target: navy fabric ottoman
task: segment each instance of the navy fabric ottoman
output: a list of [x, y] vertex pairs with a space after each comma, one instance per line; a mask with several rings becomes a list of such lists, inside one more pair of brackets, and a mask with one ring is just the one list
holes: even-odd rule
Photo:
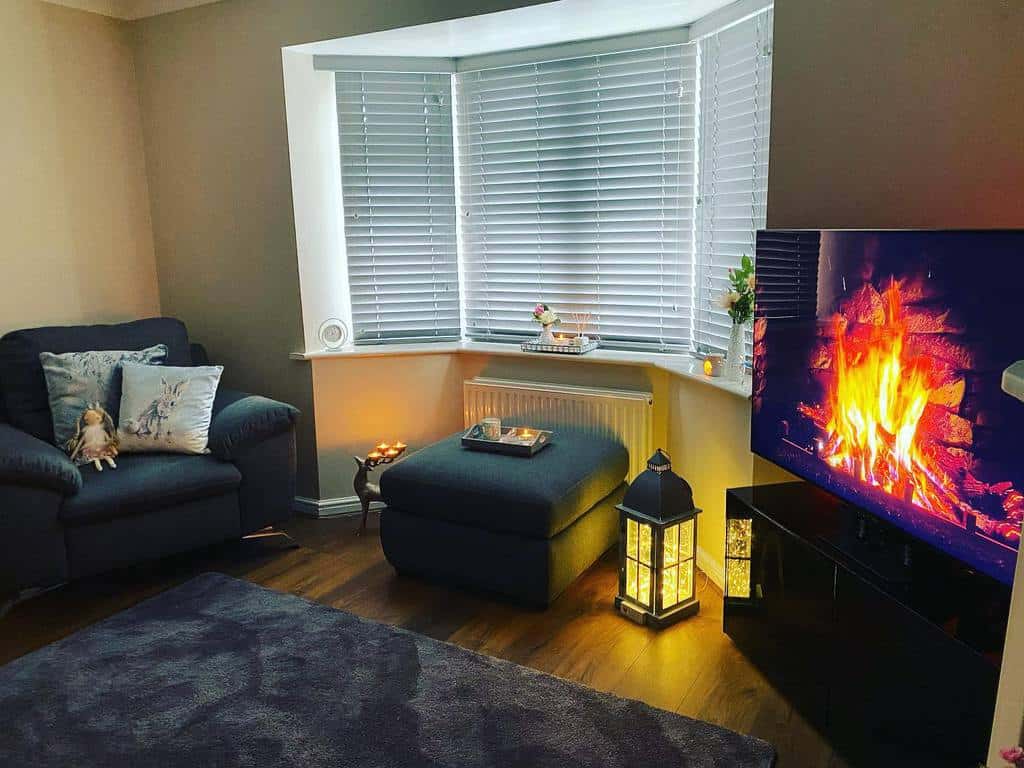
[[627, 449], [610, 437], [559, 429], [551, 445], [530, 459], [473, 451], [461, 447], [461, 432], [419, 451], [382, 473], [380, 484], [387, 508], [381, 515], [380, 534], [384, 555], [397, 571], [447, 583], [500, 594], [530, 606], [545, 607], [616, 541], [618, 532], [616, 504], [622, 499], [628, 467]]

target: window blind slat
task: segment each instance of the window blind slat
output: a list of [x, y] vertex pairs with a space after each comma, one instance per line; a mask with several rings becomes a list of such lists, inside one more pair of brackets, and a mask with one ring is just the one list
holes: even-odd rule
[[339, 128], [346, 247], [355, 344], [459, 337], [461, 330], [459, 293], [450, 74], [433, 74], [337, 72], [335, 78]]
[[567, 318], [569, 312], [591, 312], [592, 329], [606, 345], [663, 349], [689, 348], [691, 342], [692, 266], [695, 136], [696, 45], [690, 44], [491, 69], [455, 75], [460, 167], [461, 235], [466, 333], [473, 339], [516, 340], [538, 333], [528, 316], [534, 304], [543, 300]]
[[[755, 232], [765, 226], [767, 188], [770, 103], [772, 14], [770, 9], [700, 41], [700, 64], [699, 190], [696, 227], [696, 324], [694, 337], [698, 351], [726, 351], [732, 323], [726, 311], [717, 306], [718, 297], [728, 288], [728, 270], [739, 266], [742, 255], [755, 256]], [[752, 350], [749, 331], [746, 346], [748, 356]]]

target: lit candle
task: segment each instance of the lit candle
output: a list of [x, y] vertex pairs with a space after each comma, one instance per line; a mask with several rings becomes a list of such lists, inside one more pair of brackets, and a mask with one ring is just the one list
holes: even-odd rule
[[724, 366], [724, 360], [721, 355], [711, 354], [705, 357], [702, 368], [705, 375], [711, 377], [718, 377], [723, 374]]
[[400, 451], [393, 447], [389, 448], [385, 451], [385, 456], [389, 458], [393, 458], [399, 455]]
[[370, 460], [379, 460], [382, 456], [381, 451], [373, 450], [368, 454], [367, 458]]
[[376, 446], [376, 450], [382, 453], [386, 452], [390, 446], [386, 443], [382, 442]]
[[395, 443], [393, 447], [399, 451], [399, 452], [403, 452], [407, 448], [406, 444], [405, 444], [400, 441], [399, 441]]
[[532, 439], [533, 435], [529, 429], [523, 429], [520, 436], [524, 439]]

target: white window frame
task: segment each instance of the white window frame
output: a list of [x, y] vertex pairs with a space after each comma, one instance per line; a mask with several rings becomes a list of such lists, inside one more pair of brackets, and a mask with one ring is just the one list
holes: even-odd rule
[[[742, 2], [728, 12], [719, 12], [686, 28], [598, 41], [590, 41], [462, 59], [437, 59], [365, 56], [314, 56], [314, 68], [318, 70], [363, 70], [405, 72], [453, 73], [452, 92], [453, 112], [458, 109], [455, 78], [461, 73], [487, 68], [521, 65], [562, 58], [592, 56], [646, 46], [691, 45], [697, 53], [698, 69], [695, 79], [698, 103], [694, 113], [694, 139], [697, 159], [694, 170], [695, 189], [693, 210], [690, 306], [685, 309], [690, 315], [689, 344], [668, 346], [653, 337], [636, 345], [649, 350], [703, 352], [722, 349], [722, 339], [702, 330], [714, 321], [716, 309], [714, 305], [719, 289], [716, 281], [709, 276], [712, 268], [720, 271], [727, 256], [706, 247], [715, 228], [704, 207], [708, 198], [718, 194], [713, 187], [714, 156], [705, 137], [713, 134], [704, 91], [708, 86], [703, 68], [714, 40], [736, 26], [754, 21], [767, 29], [767, 41], [764, 47], [768, 88], [764, 92], [770, 103], [770, 71], [772, 8]], [[461, 214], [456, 217], [458, 294], [461, 338], [472, 338], [476, 335], [466, 326], [469, 315], [466, 310], [465, 220]], [[452, 147], [455, 159], [455, 203], [457, 212], [464, 213], [467, 206], [464, 184], [464, 159], [460, 157], [459, 116], [455, 112], [452, 122]], [[756, 230], [765, 226], [762, 199], [760, 215], [753, 210], [748, 253], [753, 257]], [[420, 338], [383, 338], [379, 341], [424, 341]], [[523, 302], [523, 312], [527, 317], [533, 302], [532, 298]], [[764, 155], [767, 159], [768, 133], [764, 131]], [[499, 340], [514, 341], [521, 337], [514, 335]]]

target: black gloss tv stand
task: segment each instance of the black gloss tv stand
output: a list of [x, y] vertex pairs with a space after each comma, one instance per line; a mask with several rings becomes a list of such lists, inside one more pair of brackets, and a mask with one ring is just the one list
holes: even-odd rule
[[[811, 724], [821, 730], [851, 767], [966, 767], [985, 763], [1009, 605], [1010, 589], [874, 517], [862, 513], [814, 485], [796, 482], [728, 490], [727, 521], [750, 520], [749, 583], [742, 581], [725, 596], [724, 631]], [[749, 564], [737, 563], [741, 575]]]

